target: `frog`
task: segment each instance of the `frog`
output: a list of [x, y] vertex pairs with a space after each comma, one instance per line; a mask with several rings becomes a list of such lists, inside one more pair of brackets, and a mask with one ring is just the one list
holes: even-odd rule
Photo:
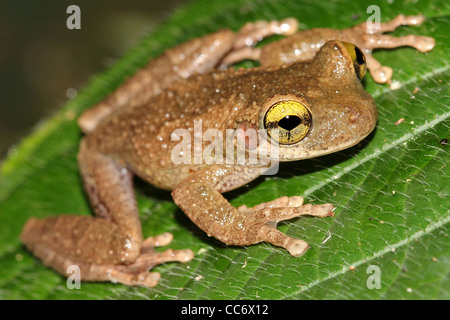
[[[223, 194], [248, 184], [281, 162], [290, 162], [327, 155], [356, 145], [373, 131], [377, 122], [377, 109], [373, 97], [364, 90], [361, 80], [368, 69], [377, 83], [388, 83], [392, 77], [392, 69], [381, 65], [372, 56], [372, 49], [410, 46], [422, 52], [430, 51], [434, 45], [434, 39], [422, 36], [395, 37], [383, 34], [403, 25], [420, 25], [424, 17], [400, 15], [374, 30], [364, 23], [343, 30], [325, 29], [298, 30], [298, 22], [294, 17], [282, 20], [249, 22], [236, 32], [226, 29], [191, 40], [166, 51], [128, 78], [113, 92], [79, 117], [78, 123], [84, 135], [81, 139], [78, 160], [83, 184], [95, 216], [65, 215], [29, 219], [22, 230], [21, 239], [25, 246], [46, 265], [65, 276], [69, 265], [79, 266], [81, 281], [108, 281], [130, 286], [154, 287], [161, 280], [161, 273], [150, 270], [161, 263], [190, 261], [195, 256], [191, 249], [155, 249], [172, 243], [173, 235], [167, 232], [144, 239], [133, 184], [133, 175], [138, 176], [156, 187], [170, 192], [175, 203], [202, 231], [227, 245], [246, 246], [266, 242], [285, 249], [294, 257], [302, 256], [310, 247], [306, 241], [292, 237], [277, 229], [277, 223], [306, 215], [319, 218], [334, 217], [334, 204], [306, 204], [301, 196], [284, 196], [252, 207], [231, 205]], [[237, 163], [234, 153], [224, 161], [174, 161], [180, 155], [190, 155], [183, 159], [192, 160], [196, 155], [178, 147], [182, 137], [174, 132], [188, 133], [201, 138], [208, 129], [225, 136], [227, 130], [239, 131], [228, 145], [242, 148], [246, 154], [258, 154], [256, 163], [245, 160]], [[234, 68], [235, 63], [249, 59], [258, 61], [260, 65], [250, 68]], [[283, 37], [261, 47], [256, 45], [273, 34]], [[201, 142], [194, 151], [204, 151], [213, 139]], [[251, 139], [246, 134], [255, 131], [261, 139]], [[220, 156], [219, 138], [214, 149]], [[267, 153], [267, 146], [277, 153]]]

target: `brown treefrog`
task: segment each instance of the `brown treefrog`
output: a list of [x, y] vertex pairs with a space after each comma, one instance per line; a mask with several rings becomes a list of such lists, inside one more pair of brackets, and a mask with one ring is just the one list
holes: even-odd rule
[[[434, 39], [420, 36], [393, 37], [382, 34], [399, 26], [420, 24], [424, 18], [399, 16], [374, 30], [368, 30], [365, 23], [346, 30], [318, 29], [297, 32], [297, 21], [291, 18], [281, 21], [248, 23], [238, 33], [222, 30], [177, 46], [150, 62], [104, 100], [79, 118], [79, 124], [85, 135], [81, 142], [78, 160], [85, 188], [96, 216], [77, 216], [65, 215], [40, 219], [31, 218], [25, 225], [21, 237], [24, 245], [48, 265], [65, 275], [68, 265], [79, 265], [82, 281], [108, 281], [152, 287], [158, 283], [160, 273], [148, 272], [155, 265], [169, 261], [187, 262], [194, 256], [191, 250], [154, 251], [153, 247], [167, 245], [173, 237], [168, 233], [143, 240], [132, 180], [133, 173], [159, 188], [171, 190], [174, 201], [196, 225], [208, 234], [229, 245], [250, 245], [265, 241], [284, 248], [293, 256], [301, 256], [309, 247], [305, 241], [293, 238], [277, 230], [276, 225], [280, 221], [303, 215], [322, 217], [333, 215], [333, 204], [310, 205], [298, 196], [281, 198], [249, 208], [244, 205], [235, 209], [221, 194], [242, 186], [259, 176], [274, 163], [261, 161], [256, 163], [196, 160], [196, 154], [220, 139], [203, 141], [189, 154], [187, 162], [174, 163], [174, 151], [181, 141], [173, 134], [179, 130], [197, 135], [195, 126], [201, 123], [200, 136], [212, 129], [225, 136], [228, 130], [242, 129], [232, 140], [233, 149], [240, 141], [247, 155], [259, 150], [264, 143], [245, 135], [249, 131], [266, 132], [265, 139], [278, 148], [276, 161], [293, 161], [325, 155], [355, 145], [373, 130], [378, 119], [374, 100], [363, 88], [360, 81], [367, 67], [376, 82], [389, 82], [392, 70], [382, 66], [371, 56], [371, 49], [411, 46], [423, 52], [432, 50]], [[261, 66], [248, 69], [226, 68], [242, 59], [257, 59]], [[254, 46], [262, 39], [273, 34], [281, 34], [287, 37], [260, 48]], [[186, 155], [187, 150], [179, 149], [175, 156]], [[214, 155], [221, 151], [215, 143]]]

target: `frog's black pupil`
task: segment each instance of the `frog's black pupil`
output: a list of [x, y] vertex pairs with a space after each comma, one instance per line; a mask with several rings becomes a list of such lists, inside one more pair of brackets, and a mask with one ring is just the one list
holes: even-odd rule
[[357, 61], [359, 65], [363, 65], [365, 62], [365, 58], [362, 52], [359, 48], [355, 46], [355, 52]]
[[278, 126], [288, 131], [290, 131], [297, 127], [297, 126], [301, 124], [301, 120], [298, 116], [292, 115], [288, 115], [278, 121]]

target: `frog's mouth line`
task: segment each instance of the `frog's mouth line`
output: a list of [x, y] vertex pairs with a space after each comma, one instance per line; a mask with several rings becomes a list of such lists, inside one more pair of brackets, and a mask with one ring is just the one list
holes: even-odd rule
[[[355, 146], [361, 142], [374, 132], [376, 128], [374, 125], [374, 128], [365, 134], [360, 136], [356, 139], [352, 139], [338, 147], [335, 145], [331, 148], [316, 150], [312, 149], [310, 150], [306, 150], [302, 148], [299, 152], [295, 152], [296, 151], [289, 152], [289, 157], [280, 157], [278, 161], [283, 162], [287, 162], [300, 160], [304, 160], [327, 155], [348, 149]], [[281, 148], [289, 149], [295, 149], [296, 146], [298, 147], [298, 145], [287, 146], [280, 145]], [[281, 151], [280, 152], [281, 156], [287, 152]], [[296, 153], [300, 155], [295, 158]]]
[[254, 155], [266, 157], [274, 161], [283, 162], [287, 162], [313, 158], [330, 154], [350, 148], [358, 144], [374, 131], [376, 124], [363, 134], [359, 134], [356, 136], [350, 136], [348, 140], [342, 140], [342, 137], [334, 137], [339, 143], [333, 143], [333, 141], [328, 140], [326, 149], [312, 143], [311, 131], [303, 140], [291, 145], [286, 145], [280, 144], [270, 136], [267, 134], [267, 130], [263, 129], [256, 129], [259, 135], [257, 140], [248, 139], [247, 133], [250, 132], [256, 128], [256, 126], [245, 122], [238, 125], [241, 130], [242, 135], [237, 135], [241, 145], [244, 146], [246, 151]]
[[[359, 143], [370, 134], [375, 126], [364, 131], [351, 134], [342, 134], [339, 136], [334, 136], [330, 134], [327, 139], [326, 134], [320, 136], [314, 135], [314, 129], [319, 130], [313, 126], [307, 136], [296, 144], [288, 145], [279, 144], [272, 134], [268, 135], [268, 130], [264, 129], [258, 129], [258, 126], [249, 122], [242, 122], [237, 124], [237, 128], [224, 131], [216, 129], [215, 139], [211, 140], [208, 135], [203, 136], [203, 132], [200, 125], [199, 132], [199, 137], [209, 143], [206, 147], [192, 150], [192, 145], [188, 143], [184, 139], [172, 149], [171, 158], [174, 164], [187, 163], [201, 164], [204, 160], [207, 164], [214, 163], [218, 163], [254, 165], [260, 167], [266, 167], [269, 163], [276, 162], [285, 162], [301, 160], [326, 155], [349, 148]], [[189, 136], [193, 133], [186, 130], [185, 134]], [[180, 141], [179, 137], [175, 137], [175, 141]], [[192, 151], [194, 155], [193, 162], [191, 157]], [[194, 146], [198, 142], [194, 139]], [[219, 134], [222, 138], [217, 140]], [[194, 130], [194, 136], [198, 136]], [[185, 154], [185, 150], [191, 151]], [[202, 141], [199, 146], [203, 145]], [[198, 126], [194, 125], [194, 129]], [[329, 141], [333, 139], [337, 141]]]

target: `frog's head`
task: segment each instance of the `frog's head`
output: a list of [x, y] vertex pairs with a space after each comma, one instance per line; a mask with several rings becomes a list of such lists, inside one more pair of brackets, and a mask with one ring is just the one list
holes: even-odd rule
[[360, 81], [365, 71], [365, 61], [364, 56], [360, 50], [351, 44], [338, 41], [329, 41], [324, 45], [311, 62], [291, 66], [291, 70], [295, 74], [291, 92], [274, 96], [267, 100], [260, 112], [259, 128], [267, 130], [267, 138], [280, 146], [277, 157], [281, 161], [289, 161], [310, 158], [335, 152], [353, 146], [362, 140], [374, 129], [377, 119], [377, 113], [374, 100], [363, 88]]

